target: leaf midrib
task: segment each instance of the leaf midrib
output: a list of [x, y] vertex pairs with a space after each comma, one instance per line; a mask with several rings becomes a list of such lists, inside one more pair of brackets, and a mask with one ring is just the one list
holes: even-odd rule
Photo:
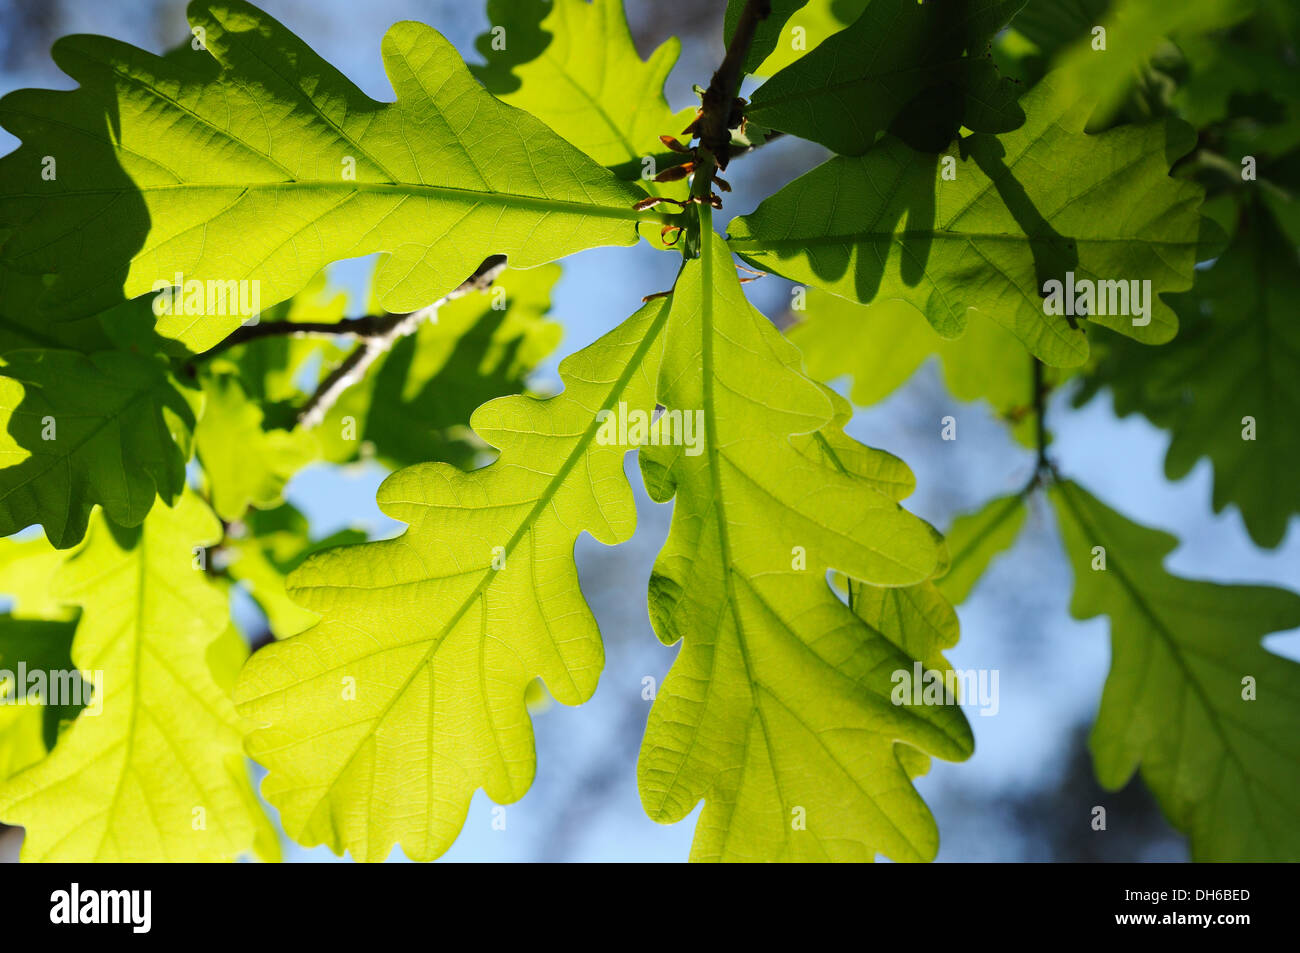
[[[476, 190], [452, 186], [409, 183], [372, 183], [348, 181], [295, 179], [255, 183], [188, 182], [165, 185], [125, 185], [115, 188], [73, 189], [60, 192], [57, 198], [185, 191], [237, 191], [244, 193], [259, 191], [312, 190], [399, 195], [403, 197], [439, 197], [478, 204], [485, 203], [541, 212], [568, 212], [619, 220], [665, 220], [669, 213], [637, 211], [632, 205], [638, 195], [628, 194], [629, 204], [625, 207], [525, 195], [519, 193]], [[6, 198], [49, 201], [50, 195], [11, 193]]]
[[[786, 800], [781, 788], [777, 757], [772, 745], [772, 735], [758, 695], [763, 686], [754, 674], [733, 580], [732, 550], [720, 473], [720, 444], [718, 438], [714, 392], [713, 275], [712, 243], [714, 239], [711, 210], [706, 203], [699, 206], [699, 225], [701, 233], [701, 327], [702, 399], [705, 427], [705, 440], [709, 461], [709, 477], [719, 536], [718, 554], [720, 561], [727, 610], [732, 619], [737, 646], [751, 691], [752, 712], [758, 716], [774, 785], [783, 806]], [[724, 849], [731, 829], [730, 818], [722, 845]], [[674, 777], [674, 782], [686, 764], [683, 758]], [[789, 844], [789, 834], [783, 825], [783, 843]], [[749, 741], [747, 733], [744, 750], [748, 753]], [[692, 747], [698, 734], [693, 732]]]

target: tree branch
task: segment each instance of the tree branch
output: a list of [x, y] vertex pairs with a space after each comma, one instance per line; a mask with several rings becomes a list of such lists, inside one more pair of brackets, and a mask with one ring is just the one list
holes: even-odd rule
[[298, 413], [299, 426], [309, 429], [318, 425], [344, 392], [363, 377], [370, 366], [400, 338], [415, 332], [423, 321], [434, 317], [442, 305], [475, 291], [487, 290], [506, 266], [506, 256], [494, 255], [484, 261], [474, 273], [456, 288], [428, 306], [410, 313], [370, 317], [337, 323], [335, 327], [356, 325], [362, 322], [371, 322], [365, 331], [340, 330], [333, 333], [360, 333], [362, 340], [343, 362], [322, 381]]
[[396, 328], [415, 314], [427, 314], [429, 308], [435, 308], [472, 290], [480, 290], [475, 281], [486, 281], [481, 288], [489, 287], [501, 268], [484, 278], [486, 268], [498, 259], [504, 268], [505, 256], [491, 256], [467, 281], [434, 304], [417, 312], [368, 315], [331, 322], [303, 322], [277, 321], [241, 326], [226, 338], [208, 350], [196, 356], [192, 360], [206, 360], [230, 348], [267, 337], [294, 337], [351, 335], [361, 338], [383, 338], [391, 335]]
[[730, 130], [738, 125], [742, 118], [740, 105], [737, 98], [744, 73], [744, 65], [759, 23], [771, 13], [771, 0], [747, 0], [722, 63], [714, 73], [709, 86], [702, 98], [701, 113], [693, 126], [702, 146], [711, 154], [719, 169], [725, 170], [730, 157]]
[[226, 338], [196, 358], [205, 360], [235, 346], [263, 338], [288, 336], [296, 338], [321, 335], [355, 335], [360, 337], [377, 336], [384, 334], [397, 322], [403, 319], [406, 315], [371, 315], [332, 322], [303, 322], [277, 321], [241, 326]]

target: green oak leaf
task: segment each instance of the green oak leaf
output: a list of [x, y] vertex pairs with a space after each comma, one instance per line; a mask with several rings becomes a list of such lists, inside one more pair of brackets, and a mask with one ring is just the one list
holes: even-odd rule
[[[1096, 104], [1099, 118], [1110, 117], [1122, 102], [1129, 89], [1166, 37], [1195, 36], [1228, 26], [1250, 15], [1255, 7], [1255, 0], [1180, 0], [1176, 2], [1154, 2], [1150, 0], [1113, 0], [1100, 23], [1088, 24], [1088, 31], [1058, 53], [1055, 60], [1058, 80], [1063, 87], [1079, 95], [1087, 94]], [[1092, 31], [1095, 25], [1105, 30], [1104, 50], [1093, 46], [1100, 38]], [[1090, 11], [1096, 5], [1087, 0]]]
[[[634, 244], [640, 191], [618, 180], [530, 115], [494, 99], [476, 82], [451, 44], [430, 27], [406, 21], [391, 27], [383, 41], [384, 63], [398, 99], [392, 104], [371, 100], [282, 25], [242, 0], [194, 0], [188, 13], [205, 49], [162, 58], [104, 37], [66, 37], [54, 45], [53, 57], [81, 88], [70, 92], [18, 91], [0, 101], [0, 121], [24, 143], [0, 163], [0, 228], [11, 228], [1, 257], [19, 270], [60, 276], [44, 300], [48, 311], [81, 313], [183, 281], [211, 292], [224, 282], [259, 281], [241, 291], [264, 308], [293, 296], [330, 261], [389, 251], [374, 279], [380, 303], [391, 312], [416, 311], [457, 286], [491, 253], [506, 254], [515, 267], [531, 267], [593, 246]], [[245, 319], [227, 304], [223, 313], [162, 313], [158, 332], [200, 352], [224, 338]], [[56, 180], [41, 180], [39, 157], [50, 153], [62, 162]]]
[[72, 547], [83, 537], [92, 506], [102, 504], [108, 517], [123, 526], [138, 526], [150, 511], [157, 495], [170, 504], [183, 489], [197, 396], [177, 388], [164, 362], [127, 351], [106, 351], [88, 355], [62, 350], [23, 350], [8, 353], [0, 364], [0, 534], [7, 535], [32, 524], [41, 523], [49, 540], [58, 548]]
[[[775, 51], [784, 38], [788, 37], [793, 50], [794, 33], [787, 33], [786, 23], [808, 4], [809, 0], [771, 0], [767, 16], [758, 21], [744, 64], [744, 72], [754, 74]], [[749, 0], [728, 0], [724, 20], [724, 40], [729, 48], [742, 13]], [[800, 26], [795, 22], [790, 29]], [[806, 26], [803, 39], [806, 44]]]
[[828, 568], [885, 585], [917, 584], [936, 570], [939, 548], [933, 533], [859, 470], [897, 467], [897, 460], [871, 461], [866, 447], [841, 459], [836, 448], [847, 441], [834, 422], [843, 406], [799, 371], [799, 354], [744, 298], [725, 242], [713, 235], [707, 211], [702, 217], [702, 257], [687, 262], [675, 285], [657, 400], [668, 408], [702, 418], [702, 446], [644, 445], [639, 454], [648, 490], [656, 501], [675, 499], [671, 529], [650, 583], [650, 619], [662, 642], [684, 643], [651, 709], [637, 773], [642, 802], [652, 820], [675, 823], [705, 800], [692, 851], [693, 860], [871, 860], [878, 851], [900, 860], [930, 860], [938, 846], [933, 818], [907, 780], [914, 763], [895, 752], [898, 741], [955, 761], [971, 752], [970, 730], [960, 712], [944, 706], [921, 709], [893, 705], [891, 671], [911, 669], [911, 660], [852, 613], [827, 584]]
[[281, 503], [284, 486], [295, 473], [318, 456], [318, 443], [314, 434], [301, 428], [285, 429], [265, 426], [263, 409], [246, 395], [234, 364], [224, 362], [210, 368], [203, 383], [204, 407], [194, 434], [195, 445], [210, 490], [212, 506], [218, 515], [228, 521], [240, 519], [251, 505], [265, 509]]
[[[757, 76], [769, 77], [788, 66], [855, 21], [866, 8], [870, 0], [807, 0], [782, 22], [785, 8], [796, 5], [797, 0], [772, 0], [773, 13], [759, 30], [756, 41], [763, 44], [772, 43], [769, 55], [752, 67], [747, 59], [746, 71]], [[728, 0], [725, 34], [729, 39], [745, 0]], [[779, 29], [773, 38], [773, 26]]]
[[1010, 30], [1021, 35], [1036, 47], [1038, 54], [1049, 59], [1054, 58], [1061, 50], [1084, 37], [1091, 38], [1093, 28], [1101, 24], [1113, 0], [1028, 0], [1012, 21]]
[[6, 706], [22, 699], [21, 704], [35, 706], [40, 709], [42, 752], [55, 746], [62, 723], [73, 721], [82, 706], [74, 702], [51, 704], [47, 692], [18, 680], [19, 665], [24, 666], [27, 673], [41, 672], [47, 680], [52, 672], [69, 672], [73, 668], [70, 652], [77, 625], [76, 618], [28, 618], [8, 614], [0, 616], [0, 669], [14, 684], [7, 689], [0, 688], [0, 693], [7, 696]]
[[1214, 466], [1213, 506], [1216, 513], [1235, 503], [1250, 534], [1258, 545], [1272, 547], [1282, 542], [1290, 517], [1300, 511], [1300, 450], [1295, 439], [1295, 421], [1300, 418], [1300, 328], [1294, 318], [1294, 303], [1300, 299], [1300, 254], [1261, 202], [1249, 204], [1232, 242], [1213, 267], [1200, 274], [1192, 292], [1172, 298], [1183, 326], [1175, 340], [1155, 353], [1141, 352], [1121, 339], [1108, 340], [1097, 369], [1077, 399], [1080, 404], [1103, 386], [1112, 391], [1116, 413], [1124, 416], [1136, 411], [1172, 433], [1164, 470], [1171, 480], [1183, 479], [1203, 456]]
[[[489, 0], [488, 17], [494, 28], [502, 28], [505, 34], [485, 33], [475, 44], [488, 65], [470, 68], [498, 98], [537, 117], [571, 144], [624, 179], [643, 180], [643, 157], [656, 157], [656, 167], [679, 164], [681, 158], [665, 151], [659, 136], [680, 134], [694, 115], [694, 109], [673, 113], [664, 96], [664, 85], [681, 49], [680, 40], [670, 37], [643, 62], [634, 45], [621, 0], [504, 0]], [[684, 181], [670, 187], [653, 186], [655, 193], [684, 197]], [[524, 61], [515, 48], [517, 43], [536, 55]], [[503, 36], [505, 49], [493, 48], [497, 36]]]
[[[602, 412], [649, 415], [661, 401], [671, 408], [632, 443], [663, 437], [677, 409], [691, 409], [682, 376], [661, 368], [667, 326], [674, 325], [672, 366], [709, 361], [699, 348], [703, 335], [685, 291], [699, 271], [689, 265], [670, 301], [649, 304], [608, 336], [560, 365], [566, 389], [554, 398], [506, 397], [482, 406], [470, 422], [478, 435], [502, 452], [493, 464], [468, 473], [442, 463], [414, 466], [394, 474], [379, 491], [380, 507], [411, 526], [400, 538], [317, 553], [290, 576], [289, 593], [322, 622], [254, 654], [235, 689], [240, 712], [260, 726], [248, 737], [247, 750], [270, 769], [264, 790], [293, 838], [368, 860], [384, 859], [397, 842], [411, 859], [435, 858], [454, 840], [476, 788], [503, 803], [523, 796], [536, 766], [525, 703], [529, 684], [539, 675], [559, 701], [574, 705], [590, 695], [603, 658], [598, 632], [577, 586], [571, 550], [581, 530], [610, 545], [629, 537], [635, 513], [621, 460], [630, 446]], [[896, 505], [912, 478], [898, 460], [855, 444], [837, 430], [850, 413], [847, 404], [797, 373], [798, 354], [752, 308], [732, 314], [743, 298], [732, 271], [717, 313], [732, 315], [716, 335], [720, 347], [730, 333], [764, 342], [769, 349], [735, 373], [789, 406], [769, 423], [755, 405], [732, 397], [729, 427], [758, 429], [756, 450], [783, 454], [785, 473], [827, 476], [826, 490], [850, 516], [831, 529], [805, 489], [764, 476], [763, 484], [787, 503], [784, 529], [804, 532], [822, 572], [807, 570], [771, 582], [823, 599], [796, 622], [801, 638], [831, 652], [809, 629], [818, 620], [835, 620], [838, 672], [818, 690], [844, 693], [844, 704], [864, 719], [875, 705], [850, 702], [860, 678], [885, 693], [877, 731], [956, 758], [968, 750], [969, 732], [958, 712], [901, 713], [889, 703], [888, 673], [876, 673], [869, 660], [911, 664], [849, 612], [825, 583], [824, 567], [841, 563], [863, 577], [884, 583], [921, 581], [938, 566], [933, 531]], [[932, 821], [915, 795], [878, 790], [875, 778], [860, 779], [881, 798], [874, 808], [910, 825], [911, 841], [887, 849], [909, 857], [932, 847]], [[653, 490], [663, 495], [680, 464], [643, 446], [643, 465]], [[764, 495], [727, 475], [734, 505], [753, 507]], [[709, 272], [729, 261], [722, 243], [711, 243]], [[699, 501], [693, 487], [677, 486], [679, 511]], [[883, 748], [883, 779], [893, 769], [892, 741]], [[796, 664], [817, 669], [816, 654], [809, 648]], [[666, 602], [656, 597], [655, 619], [663, 620]], [[383, 804], [369, 799], [368, 791], [386, 790]], [[781, 540], [787, 567], [794, 543]], [[713, 403], [707, 420], [720, 421]]]
[[[1025, 0], [957, 0], [919, 5], [915, 0], [873, 0], [857, 20], [772, 77], [754, 92], [745, 115], [759, 124], [821, 143], [841, 155], [860, 155], [871, 148], [877, 137], [900, 115], [908, 120], [905, 138], [915, 146], [942, 149], [961, 125], [982, 132], [1006, 132], [1024, 122], [1013, 82], [1000, 80], [991, 61], [984, 54], [990, 37], [1010, 19]], [[936, 130], [929, 126], [941, 119], [947, 131], [934, 140]]]
[[[1300, 626], [1300, 595], [1279, 588], [1220, 584], [1171, 576], [1161, 565], [1178, 540], [1130, 521], [1074, 483], [1064, 482], [1050, 490], [1076, 583], [1070, 613], [1079, 619], [1108, 615], [1111, 629], [1112, 661], [1090, 743], [1098, 780], [1108, 790], [1122, 789], [1137, 769], [1171, 822], [1190, 837], [1195, 861], [1295, 861], [1300, 859], [1300, 733], [1300, 665], [1263, 649], [1262, 636]], [[1099, 569], [1097, 547], [1104, 547], [1105, 569]]]
[[249, 791], [237, 716], [210, 668], [209, 651], [228, 626], [225, 595], [194, 564], [194, 549], [214, 543], [222, 534], [218, 521], [193, 493], [187, 490], [173, 507], [155, 506], [141, 527], [125, 529], [97, 516], [80, 547], [67, 556], [54, 581], [55, 595], [83, 610], [71, 652], [78, 669], [96, 674], [96, 698], [61, 735], [51, 754], [0, 784], [0, 820], [27, 828], [22, 859], [38, 861], [126, 861], [231, 860], [251, 850], [260, 821]]
[[[1046, 313], [1043, 288], [1071, 273], [1091, 281], [1151, 281], [1147, 316], [1093, 313], [1086, 319], [1147, 343], [1163, 343], [1174, 335], [1178, 319], [1159, 295], [1191, 286], [1201, 227], [1201, 187], [1168, 177], [1169, 164], [1194, 144], [1190, 129], [1174, 121], [1116, 128], [1095, 136], [1082, 132], [1091, 107], [1064, 95], [1050, 75], [1022, 99], [1029, 120], [1020, 129], [1002, 136], [971, 135], [942, 156], [925, 156], [889, 136], [862, 157], [836, 157], [804, 175], [729, 225], [732, 247], [750, 264], [860, 302], [900, 298], [919, 308], [943, 338], [957, 338], [965, 328], [967, 310], [974, 308], [1009, 331], [1048, 365], [1067, 367], [1084, 363], [1089, 347], [1076, 317]], [[956, 176], [943, 178], [947, 166]]]
[[976, 511], [958, 516], [945, 536], [950, 556], [950, 564], [945, 574], [935, 582], [938, 589], [952, 604], [962, 604], [993, 560], [1014, 545], [1027, 514], [1023, 495], [1014, 495], [995, 498]]
[[[865, 306], [810, 288], [801, 320], [786, 333], [803, 353], [809, 374], [817, 380], [830, 381], [848, 374], [853, 379], [851, 397], [855, 404], [868, 407], [884, 399], [908, 380], [921, 364], [934, 355], [941, 361], [945, 385], [954, 398], [967, 402], [984, 399], [995, 414], [1009, 424], [1016, 438], [1029, 447], [1035, 439], [1036, 416], [1033, 409], [1033, 360], [1013, 335], [978, 312], [968, 311], [966, 331], [956, 340], [943, 339], [911, 304], [891, 299]], [[1066, 374], [1049, 368], [1044, 378], [1055, 387]]]
[[470, 473], [440, 462], [401, 469], [382, 484], [377, 498], [384, 513], [410, 524], [403, 536], [316, 553], [291, 575], [288, 589], [294, 599], [323, 618], [313, 629], [255, 652], [240, 677], [235, 696], [240, 712], [260, 726], [247, 737], [247, 752], [270, 770], [262, 792], [279, 809], [284, 829], [301, 844], [326, 846], [360, 860], [384, 860], [396, 842], [412, 860], [429, 860], [443, 853], [457, 836], [474, 792], [481, 787], [497, 803], [514, 802], [528, 790], [536, 766], [525, 697], [530, 683], [540, 676], [555, 699], [571, 706], [591, 697], [604, 658], [598, 629], [579, 589], [572, 549], [583, 530], [607, 546], [631, 537], [636, 507], [622, 468], [627, 447], [599, 441], [597, 411], [625, 405], [649, 414], [667, 303], [647, 304], [617, 329], [560, 364], [565, 391], [545, 401], [526, 396], [501, 397], [477, 409], [470, 423], [478, 435], [501, 451], [497, 461]]
[[44, 348], [66, 349], [89, 352], [111, 348], [112, 343], [105, 334], [96, 316], [73, 321], [57, 322], [43, 318], [38, 311], [38, 303], [45, 292], [46, 284], [41, 275], [24, 275], [0, 264], [0, 355], [19, 349]]

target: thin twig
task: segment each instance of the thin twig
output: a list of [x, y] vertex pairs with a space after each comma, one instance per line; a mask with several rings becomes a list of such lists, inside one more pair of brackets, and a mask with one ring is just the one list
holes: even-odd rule
[[1041, 472], [1050, 466], [1046, 453], [1047, 439], [1045, 416], [1045, 398], [1046, 394], [1043, 376], [1043, 363], [1035, 357], [1031, 356], [1033, 373], [1034, 408], [1036, 420], [1036, 446], [1037, 450], [1036, 469]]
[[[377, 314], [326, 322], [312, 322], [276, 321], [240, 326], [230, 335], [208, 350], [195, 356], [194, 360], [206, 360], [230, 348], [267, 337], [352, 336], [363, 338], [381, 338], [391, 335], [394, 329], [414, 314], [427, 312], [427, 308], [418, 312]], [[433, 307], [466, 293], [462, 285]], [[481, 269], [499, 257], [504, 262], [504, 256], [491, 256]]]
[[333, 322], [306, 322], [276, 321], [240, 326], [229, 336], [207, 351], [196, 357], [201, 360], [205, 360], [237, 345], [264, 338], [286, 336], [291, 337], [353, 335], [361, 337], [378, 336], [388, 332], [394, 324], [402, 320], [406, 315], [382, 314], [351, 318]]
[[1035, 416], [1035, 433], [1036, 459], [1033, 472], [1021, 495], [1027, 496], [1038, 488], [1058, 479], [1059, 475], [1054, 464], [1047, 454], [1048, 437], [1046, 423], [1046, 400], [1051, 388], [1046, 384], [1043, 370], [1044, 364], [1031, 354], [1033, 401], [1032, 409]]
[[382, 339], [371, 338], [357, 346], [320, 384], [298, 413], [298, 423], [305, 429], [310, 429], [318, 425], [344, 392], [363, 377], [370, 366], [386, 348], [369, 346], [371, 341], [377, 342]]
[[[685, 131], [700, 142], [694, 150], [695, 159], [690, 191], [690, 202], [721, 208], [721, 199], [711, 191], [718, 172], [725, 169], [730, 158], [731, 130], [743, 122], [743, 102], [737, 97], [744, 74], [744, 66], [759, 22], [771, 14], [771, 0], [747, 0], [736, 26], [722, 63], [714, 73], [708, 88], [703, 94], [701, 107], [695, 119]], [[702, 216], [697, 213], [686, 233], [684, 256], [695, 259], [700, 253], [700, 224]]]
[[299, 425], [306, 429], [317, 426], [344, 392], [363, 377], [371, 365], [399, 339], [415, 332], [425, 320], [435, 317], [442, 305], [475, 291], [487, 290], [506, 266], [506, 256], [494, 255], [486, 259], [473, 274], [456, 288], [425, 308], [405, 314], [381, 316], [375, 323], [385, 322], [379, 331], [363, 335], [360, 344], [319, 385], [298, 414]]

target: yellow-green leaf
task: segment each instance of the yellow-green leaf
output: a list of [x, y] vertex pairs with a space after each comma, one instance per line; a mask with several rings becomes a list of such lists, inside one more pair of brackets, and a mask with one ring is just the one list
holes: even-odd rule
[[[428, 26], [406, 21], [389, 28], [382, 45], [384, 64], [397, 98], [392, 104], [373, 101], [277, 21], [241, 0], [194, 0], [188, 13], [201, 47], [162, 58], [106, 37], [70, 36], [56, 43], [52, 56], [81, 87], [71, 92], [19, 91], [0, 102], [0, 121], [24, 143], [0, 163], [0, 227], [13, 228], [2, 257], [20, 270], [58, 275], [43, 304], [50, 313], [85, 314], [183, 280], [186, 295], [224, 290], [227, 282], [257, 282], [237, 289], [250, 306], [255, 292], [262, 308], [291, 297], [330, 261], [389, 251], [375, 278], [379, 301], [390, 312], [416, 311], [457, 286], [490, 254], [506, 254], [515, 267], [531, 267], [592, 246], [634, 244], [639, 214], [631, 206], [643, 194], [580, 153], [533, 116], [497, 101], [477, 83], [450, 42]], [[174, 309], [160, 317], [159, 332], [201, 352], [222, 339], [247, 317], [228, 304], [223, 308]], [[57, 179], [41, 179], [41, 155], [59, 157]]]
[[71, 652], [76, 667], [95, 676], [95, 695], [48, 756], [0, 784], [0, 820], [27, 828], [22, 858], [37, 861], [229, 861], [252, 850], [260, 821], [250, 792], [236, 712], [212, 673], [208, 651], [228, 626], [225, 595], [195, 565], [195, 548], [211, 544], [221, 536], [219, 522], [188, 490], [173, 508], [156, 505], [141, 527], [125, 530], [97, 516], [81, 546], [68, 555], [53, 584], [58, 597], [83, 611]]
[[300, 469], [317, 457], [319, 446], [314, 434], [301, 428], [285, 429], [265, 426], [263, 409], [248, 398], [237, 374], [217, 370], [204, 381], [204, 409], [195, 432], [195, 445], [210, 488], [213, 508], [225, 521], [242, 518], [250, 505], [267, 509], [280, 502], [285, 484]]
[[[664, 95], [664, 85], [680, 53], [681, 42], [672, 36], [643, 61], [635, 48], [623, 9], [623, 0], [505, 0], [490, 0], [487, 11], [494, 30], [479, 38], [477, 45], [488, 65], [471, 69], [500, 100], [527, 111], [594, 160], [628, 180], [642, 180], [644, 156], [678, 163], [660, 142], [660, 135], [680, 135], [695, 111], [672, 112]], [[680, 182], [670, 190], [655, 188], [657, 194], [682, 195], [686, 183]]]
[[262, 792], [279, 809], [285, 830], [303, 845], [323, 844], [361, 860], [382, 861], [398, 843], [410, 859], [431, 860], [451, 846], [478, 787], [501, 804], [522, 798], [534, 775], [535, 756], [525, 702], [529, 684], [539, 676], [558, 701], [572, 706], [589, 698], [604, 660], [598, 629], [578, 587], [572, 549], [583, 530], [607, 545], [627, 540], [635, 526], [635, 506], [621, 463], [627, 448], [598, 441], [597, 411], [623, 405], [650, 412], [667, 303], [649, 304], [603, 339], [561, 362], [565, 392], [546, 400], [514, 395], [487, 403], [472, 416], [473, 430], [502, 453], [491, 465], [468, 473], [446, 464], [424, 464], [400, 470], [383, 483], [378, 496], [380, 508], [410, 526], [399, 538], [318, 552], [290, 577], [289, 593], [323, 620], [305, 633], [259, 650], [242, 672], [235, 694], [240, 711], [261, 726], [247, 738], [248, 753], [270, 770]]
[[691, 855], [696, 860], [870, 860], [879, 852], [900, 860], [930, 860], [937, 849], [937, 831], [928, 810], [909, 782], [909, 771], [895, 749], [898, 742], [954, 760], [971, 752], [970, 730], [960, 712], [948, 707], [910, 708], [891, 703], [891, 671], [909, 670], [913, 662], [848, 608], [826, 582], [828, 568], [883, 585], [916, 584], [935, 572], [940, 558], [934, 533], [865, 475], [895, 468], [894, 457], [872, 462], [867, 447], [841, 460], [841, 403], [799, 372], [799, 354], [744, 298], [726, 244], [713, 233], [704, 213], [701, 258], [687, 262], [675, 287], [657, 399], [672, 413], [699, 414], [703, 428], [698, 453], [680, 445], [643, 446], [640, 455], [648, 489], [656, 500], [674, 499], [673, 525], [650, 582], [650, 616], [661, 641], [684, 643], [651, 711], [638, 770], [642, 804], [655, 821], [676, 822], [705, 800]]

